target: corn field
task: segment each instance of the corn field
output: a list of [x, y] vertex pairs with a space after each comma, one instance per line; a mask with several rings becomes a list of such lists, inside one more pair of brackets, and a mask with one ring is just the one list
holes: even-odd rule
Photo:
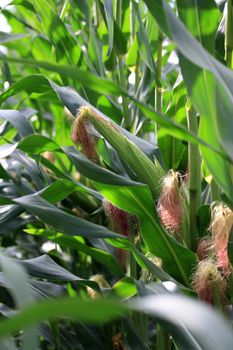
[[233, 0], [0, 0], [0, 241], [0, 350], [233, 350], [233, 61]]

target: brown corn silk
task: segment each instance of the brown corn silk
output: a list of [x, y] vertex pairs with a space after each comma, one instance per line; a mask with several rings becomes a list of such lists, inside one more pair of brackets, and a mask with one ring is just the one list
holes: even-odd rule
[[[103, 201], [103, 205], [106, 217], [107, 217], [111, 227], [113, 231], [121, 234], [125, 236], [130, 237], [131, 230], [130, 227], [130, 223], [129, 214], [123, 210], [122, 210], [115, 206], [107, 200], [105, 198]], [[125, 266], [126, 258], [128, 254], [128, 252], [124, 250], [118, 248], [117, 253], [117, 257], [120, 264], [123, 269]]]
[[96, 151], [96, 139], [94, 135], [94, 129], [92, 124], [88, 118], [86, 113], [90, 113], [91, 109], [88, 107], [81, 107], [79, 110], [78, 114], [73, 124], [73, 126], [71, 135], [71, 139], [72, 139], [74, 143], [81, 146], [81, 149], [83, 153], [87, 158], [95, 163], [97, 163], [99, 159], [98, 155]]

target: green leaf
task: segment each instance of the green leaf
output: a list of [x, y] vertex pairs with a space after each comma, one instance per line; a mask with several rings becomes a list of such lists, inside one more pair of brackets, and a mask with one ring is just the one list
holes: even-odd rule
[[115, 283], [112, 288], [110, 295], [116, 296], [123, 301], [124, 300], [126, 300], [137, 294], [137, 290], [134, 279], [129, 277], [124, 277], [124, 278]]
[[126, 250], [131, 252], [134, 257], [134, 258], [141, 268], [150, 272], [155, 278], [160, 280], [163, 281], [171, 281], [175, 283], [175, 284], [182, 285], [179, 283], [167, 273], [160, 267], [156, 265], [140, 252], [129, 240], [115, 239], [107, 239], [107, 242], [111, 244], [113, 246], [117, 248]]
[[159, 224], [154, 202], [150, 192], [147, 186], [135, 187], [136, 186], [125, 187], [111, 186], [103, 184], [96, 184], [96, 186], [99, 190], [111, 203], [124, 210], [133, 214], [136, 214], [140, 222], [140, 229], [142, 237], [149, 251], [156, 256], [160, 257], [163, 261], [164, 269], [174, 278], [178, 281], [187, 285], [189, 285], [189, 279], [191, 272], [197, 261], [196, 255], [182, 246], [171, 237]]
[[[199, 100], [193, 97], [194, 104], [202, 116], [209, 119], [209, 123], [213, 124], [218, 140], [229, 156], [232, 160], [232, 138], [229, 130], [232, 126], [232, 121], [231, 114], [229, 107], [233, 105], [233, 89], [232, 87], [233, 75], [232, 71], [228, 69], [207, 52], [187, 31], [182, 24], [164, 2], [164, 9], [166, 13], [172, 36], [177, 44], [180, 51], [188, 60], [183, 60], [181, 63], [182, 66], [186, 65], [185, 74], [185, 80], [188, 85], [191, 77], [193, 77], [193, 65], [188, 62], [190, 61], [203, 69], [195, 72], [199, 73], [195, 80], [202, 81], [202, 90], [207, 92], [206, 93], [207, 98]], [[211, 77], [207, 76], [205, 70], [210, 71], [213, 75]], [[208, 108], [209, 114], [202, 112]], [[193, 88], [190, 87], [191, 93]], [[222, 101], [222, 109], [220, 105]], [[190, 81], [191, 86], [193, 85]]]
[[36, 96], [44, 94], [48, 95], [48, 98], [52, 101], [58, 102], [59, 100], [56, 93], [51, 88], [49, 84], [49, 80], [44, 76], [40, 74], [33, 74], [35, 75], [30, 75], [21, 79], [17, 80], [17, 82], [13, 84], [5, 91], [0, 95], [0, 104], [2, 104], [6, 99], [19, 93], [19, 92], [26, 91], [29, 95], [33, 97], [33, 95]]
[[14, 152], [17, 147], [18, 144], [16, 143], [14, 144], [5, 144], [1, 146], [0, 147], [0, 158], [4, 158], [10, 155]]
[[57, 59], [62, 62], [76, 65], [78, 61], [81, 51], [81, 49], [75, 39], [68, 30], [65, 25], [61, 18], [55, 13], [52, 5], [46, 0], [32, 0], [33, 5], [38, 15], [42, 22], [43, 30], [54, 46], [56, 53]]
[[113, 45], [114, 28], [114, 24], [113, 5], [113, 1], [111, 0], [104, 0], [104, 9], [106, 17], [108, 30], [108, 52], [107, 54], [109, 57], [112, 51]]
[[[23, 309], [34, 302], [34, 298], [33, 298], [28, 279], [28, 277], [23, 268], [20, 266], [13, 260], [1, 254], [0, 257], [0, 262], [3, 272], [4, 277], [8, 288], [9, 288], [12, 295], [18, 308], [22, 310]], [[24, 332], [22, 349], [27, 350], [31, 349], [34, 350], [38, 349], [38, 340], [35, 327], [33, 326], [28, 329]]]
[[[71, 163], [75, 166], [77, 170], [90, 179], [106, 183], [114, 184], [131, 185], [136, 185], [137, 183], [130, 180], [114, 173], [93, 163], [89, 160], [83, 155], [72, 147], [67, 147], [61, 148], [52, 140], [47, 137], [40, 135], [33, 135], [27, 137], [20, 141], [18, 145], [19, 149], [30, 154], [40, 154], [46, 151], [61, 152], [67, 155], [71, 161]], [[14, 151], [14, 147], [9, 146], [9, 151], [7, 148], [7, 152], [12, 152], [12, 147]]]
[[53, 320], [59, 317], [74, 318], [80, 322], [97, 323], [102, 323], [112, 319], [120, 318], [126, 312], [126, 308], [118, 302], [107, 300], [85, 301], [79, 299], [81, 298], [75, 298], [71, 299], [65, 298], [51, 301], [46, 301], [35, 304], [29, 308], [25, 308], [21, 313], [19, 313], [10, 319], [0, 322], [0, 337], [3, 337], [9, 334], [43, 321], [48, 320]]
[[126, 54], [127, 52], [127, 41], [125, 36], [116, 20], [114, 20], [114, 47], [119, 54], [122, 55]]
[[[52, 98], [53, 100], [58, 101], [55, 97], [57, 94], [63, 103], [70, 111], [75, 116], [78, 108], [83, 105], [88, 105], [103, 115], [103, 114], [92, 106], [77, 93], [69, 88], [61, 87], [54, 83], [43, 75], [35, 74], [21, 79], [0, 95], [0, 104], [9, 97], [25, 90], [33, 97], [35, 92], [41, 94], [46, 95], [48, 99]], [[127, 96], [132, 99], [149, 120], [155, 121], [169, 134], [179, 139], [212, 148], [216, 152], [222, 152], [210, 145], [189, 131], [183, 126], [174, 122], [169, 118], [159, 114], [150, 107], [144, 104], [131, 96]], [[100, 85], [98, 85], [99, 79], [89, 73], [81, 71], [81, 74], [77, 78], [82, 84], [107, 94], [110, 92], [117, 95], [125, 94], [125, 92], [121, 90], [114, 84], [109, 81], [101, 79]], [[144, 152], [151, 158], [155, 152], [155, 147], [151, 144], [140, 138], [139, 138], [118, 126], [118, 128]], [[74, 75], [73, 67], [71, 67], [70, 76]], [[111, 88], [107, 85], [105, 88], [105, 82], [111, 84]]]
[[53, 204], [55, 204], [61, 201], [66, 198], [72, 193], [79, 187], [78, 185], [70, 181], [59, 179], [50, 185], [44, 188], [40, 191], [37, 194], [41, 196], [44, 199], [48, 201]]
[[110, 231], [106, 227], [90, 223], [73, 215], [67, 213], [56, 207], [37, 195], [33, 194], [14, 199], [14, 202], [20, 205], [26, 210], [32, 214], [37, 216], [44, 222], [53, 227], [59, 232], [63, 232], [65, 234], [73, 236], [78, 236], [78, 235], [86, 237], [100, 237], [104, 238], [111, 237], [123, 237], [120, 235]]
[[48, 62], [18, 58], [4, 58], [0, 56], [0, 60], [6, 60], [9, 62], [19, 63], [22, 64], [38, 68], [42, 68], [54, 72], [59, 73], [62, 77], [76, 79], [86, 87], [99, 93], [120, 95], [125, 93], [121, 88], [111, 81], [106, 79], [100, 78], [94, 75], [87, 71], [82, 70], [75, 66], [70, 65], [58, 64]]
[[51, 241], [57, 243], [62, 247], [68, 247], [82, 252], [90, 256], [95, 260], [104, 265], [111, 271], [118, 276], [122, 277], [122, 273], [114, 256], [102, 250], [92, 247], [90, 247], [84, 243], [80, 241], [79, 237], [70, 237], [57, 232], [55, 236], [53, 231], [46, 230], [42, 229], [26, 229], [25, 232], [29, 234], [37, 235], [46, 237]]
[[177, 0], [177, 7], [179, 16], [185, 25], [194, 37], [200, 42], [202, 46], [212, 54], [214, 54], [215, 44], [215, 37], [219, 22], [220, 18], [220, 13], [215, 1], [213, 0], [207, 0], [204, 2], [200, 0]]
[[167, 23], [166, 17], [164, 13], [163, 4], [163, 0], [155, 0], [157, 1], [151, 0], [143, 0], [144, 2], [147, 6], [149, 10], [158, 23], [160, 27], [165, 34], [169, 36], [170, 34], [170, 32]]
[[13, 339], [9, 338], [7, 339], [2, 339], [1, 342], [2, 349], [7, 350], [17, 350], [15, 343], [14, 343]]
[[154, 160], [154, 163], [133, 143], [114, 125], [110, 122], [104, 119], [103, 117], [89, 109], [85, 114], [88, 119], [92, 122], [94, 126], [97, 130], [112, 146], [118, 153], [120, 158], [128, 165], [129, 165], [138, 177], [139, 182], [147, 184], [150, 188], [154, 196], [158, 198], [160, 191], [160, 184], [161, 180], [164, 175], [164, 171], [158, 161]]
[[76, 282], [82, 285], [88, 285], [91, 287], [98, 288], [96, 283], [92, 281], [80, 278], [57, 264], [48, 255], [44, 254], [44, 255], [31, 259], [23, 260], [18, 260], [18, 265], [20, 265], [32, 276], [50, 279], [50, 280], [68, 282], [68, 281], [72, 282]]
[[23, 38], [31, 36], [31, 34], [11, 34], [4, 32], [0, 31], [0, 43], [1, 45], [4, 44], [21, 39], [23, 39]]
[[[232, 138], [231, 134], [232, 122], [231, 114], [233, 103], [233, 73], [207, 52], [190, 34], [164, 1], [159, 0], [160, 6], [163, 2], [162, 16], [166, 15], [170, 31], [169, 34], [176, 43], [180, 52], [180, 62], [185, 81], [188, 86], [194, 106], [201, 115], [201, 131], [200, 136], [208, 143], [222, 152], [222, 147], [232, 161]], [[231, 199], [233, 195], [233, 190], [232, 165], [227, 161], [222, 161], [219, 156], [216, 159], [214, 153], [210, 150], [207, 151], [202, 149], [202, 155], [209, 169], [218, 183]], [[160, 24], [161, 18], [150, 6], [152, 13], [155, 18]], [[226, 174], [222, 179], [219, 175], [220, 171]], [[206, 95], [200, 93], [200, 91], [205, 91]]]
[[134, 3], [133, 4], [139, 23], [139, 27], [137, 33], [138, 50], [143, 60], [147, 65], [150, 69], [151, 71], [154, 75], [156, 78], [156, 69], [154, 60], [149, 41], [148, 40], [147, 34], [145, 29], [143, 23], [140, 12], [138, 6], [138, 4]]
[[173, 337], [179, 348], [180, 349], [186, 349], [195, 350], [199, 349], [206, 350], [215, 350], [222, 349], [227, 350], [231, 349], [233, 339], [232, 330], [220, 314], [215, 311], [206, 304], [194, 300], [180, 295], [166, 295], [168, 294], [140, 299], [134, 303], [133, 308], [141, 312], [148, 312], [150, 315], [155, 317], [168, 331]]
[[22, 112], [14, 110], [0, 110], [0, 118], [2, 118], [11, 123], [17, 130], [22, 137], [24, 137], [30, 134], [33, 134], [34, 132], [29, 122], [26, 118]]
[[11, 318], [0, 323], [0, 337], [4, 337], [21, 329], [48, 319], [52, 320], [58, 317], [63, 317], [75, 318], [78, 322], [98, 323], [102, 323], [108, 320], [119, 318], [130, 310], [136, 310], [140, 312], [146, 312], [157, 319], [172, 335], [180, 349], [190, 349], [217, 350], [221, 349], [226, 350], [230, 350], [233, 340], [232, 331], [224, 319], [210, 307], [204, 304], [183, 296], [177, 295], [164, 294], [162, 295], [139, 298], [128, 306], [117, 301], [106, 300], [84, 301], [77, 299], [59, 299], [55, 301], [46, 301], [42, 303], [35, 304]]

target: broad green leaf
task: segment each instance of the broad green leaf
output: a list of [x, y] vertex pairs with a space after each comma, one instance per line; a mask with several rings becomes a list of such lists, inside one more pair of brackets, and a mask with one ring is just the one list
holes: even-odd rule
[[17, 130], [22, 137], [24, 137], [30, 134], [32, 134], [34, 133], [33, 129], [28, 121], [25, 117], [23, 113], [19, 111], [13, 110], [0, 110], [0, 118], [2, 118], [11, 123]]
[[[34, 302], [34, 298], [30, 289], [30, 285], [28, 279], [28, 277], [24, 269], [20, 266], [13, 260], [1, 254], [0, 257], [0, 262], [3, 272], [4, 277], [8, 288], [9, 288], [12, 295], [18, 308], [22, 310], [27, 307]], [[38, 347], [38, 339], [36, 333], [36, 328], [33, 326], [29, 328], [24, 332], [23, 339], [22, 350], [30, 350], [28, 349], [36, 350]]]
[[46, 94], [50, 100], [50, 101], [54, 102], [58, 102], [59, 100], [56, 93], [50, 88], [49, 81], [46, 77], [40, 74], [33, 74], [35, 75], [30, 75], [21, 79], [19, 79], [16, 83], [12, 84], [9, 88], [0, 95], [0, 103], [2, 104], [6, 99], [19, 93], [23, 91], [26, 91], [31, 97], [36, 96], [40, 96], [40, 98], [42, 94]]
[[132, 278], [128, 277], [124, 277], [124, 278], [115, 283], [112, 288], [110, 293], [110, 297], [112, 295], [116, 295], [117, 297], [123, 301], [124, 300], [126, 300], [137, 294], [137, 290], [135, 282], [136, 281]]
[[38, 15], [41, 19], [44, 32], [53, 44], [56, 51], [57, 60], [62, 62], [76, 65], [78, 61], [80, 54], [81, 50], [79, 46], [74, 37], [66, 27], [64, 23], [60, 17], [55, 13], [52, 5], [49, 1], [45, 0], [31, 0], [32, 3]]
[[16, 346], [13, 340], [14, 339], [8, 338], [6, 339], [2, 339], [0, 343], [0, 344], [2, 348], [2, 349], [7, 350], [17, 350]]
[[[216, 154], [209, 149], [201, 148], [201, 153], [206, 164], [209, 170], [212, 174], [217, 184], [222, 188], [229, 198], [233, 199], [233, 190], [232, 186], [233, 180], [233, 167], [231, 163], [225, 160], [220, 156]], [[201, 138], [211, 138], [212, 144], [218, 146], [218, 142], [216, 139], [216, 134], [214, 130], [212, 125], [208, 121], [208, 120], [203, 118], [200, 122], [199, 130], [199, 134]]]
[[220, 18], [220, 13], [215, 1], [213, 0], [208, 0], [204, 1], [198, 0], [177, 0], [177, 6], [179, 15], [181, 19], [191, 33], [202, 45], [205, 48], [212, 54], [214, 54], [215, 41], [215, 37]]
[[148, 40], [147, 35], [141, 16], [139, 9], [138, 4], [134, 3], [134, 8], [138, 19], [139, 25], [137, 32], [137, 36], [138, 48], [139, 52], [142, 57], [143, 61], [145, 62], [152, 72], [156, 79], [156, 69], [154, 60], [149, 41]]
[[77, 251], [80, 251], [90, 256], [95, 260], [104, 265], [111, 271], [118, 276], [122, 277], [122, 273], [114, 256], [102, 250], [92, 247], [90, 247], [83, 242], [77, 237], [71, 237], [58, 233], [57, 232], [55, 236], [53, 231], [46, 230], [42, 229], [26, 229], [25, 232], [29, 234], [37, 235], [46, 237], [51, 241], [57, 243], [62, 247], [68, 247], [73, 249], [77, 249]]
[[12, 158], [17, 160], [19, 162], [33, 182], [37, 189], [39, 190], [43, 188], [49, 183], [51, 183], [51, 181], [48, 176], [47, 174], [41, 166], [35, 160], [30, 158], [25, 154], [19, 150], [15, 150], [13, 154], [12, 153]]
[[140, 299], [135, 302], [133, 308], [141, 312], [146, 312], [157, 319], [168, 331], [173, 336], [175, 341], [179, 348], [185, 350], [185, 349], [196, 350], [200, 349], [205, 350], [217, 350], [221, 349], [228, 350], [232, 348], [233, 337], [232, 330], [222, 316], [207, 305], [187, 297], [179, 295], [169, 295], [165, 295], [155, 296], [151, 296]]
[[94, 224], [70, 214], [69, 214], [53, 205], [48, 202], [37, 195], [33, 194], [33, 195], [24, 196], [13, 200], [18, 204], [30, 213], [39, 217], [42, 221], [55, 228], [58, 232], [62, 232], [68, 235], [75, 236], [79, 235], [86, 237], [100, 237], [104, 238], [111, 237], [123, 237], [120, 235], [112, 232], [106, 228], [106, 227]]
[[172, 335], [180, 349], [190, 349], [217, 350], [221, 349], [226, 350], [230, 350], [233, 340], [232, 331], [226, 322], [221, 316], [208, 306], [204, 304], [183, 296], [177, 295], [163, 294], [165, 295], [143, 297], [139, 298], [128, 306], [118, 301], [105, 300], [85, 301], [78, 299], [59, 299], [55, 301], [46, 301], [42, 303], [35, 304], [16, 315], [12, 319], [5, 320], [0, 323], [0, 337], [6, 336], [30, 325], [49, 319], [54, 319], [58, 317], [63, 317], [75, 318], [78, 322], [98, 323], [102, 323], [108, 320], [119, 318], [130, 310], [136, 310], [140, 312], [146, 312], [157, 319]]
[[182, 246], [171, 237], [159, 224], [154, 202], [150, 192], [147, 186], [137, 187], [125, 187], [111, 186], [103, 184], [96, 184], [97, 187], [102, 194], [111, 202], [118, 207], [131, 213], [136, 214], [140, 222], [140, 229], [142, 237], [149, 251], [156, 256], [160, 257], [163, 261], [164, 269], [174, 278], [180, 282], [189, 285], [189, 279], [191, 272], [197, 261], [195, 254]]
[[42, 135], [37, 134], [35, 135], [31, 135], [21, 140], [18, 146], [19, 149], [26, 153], [33, 154], [38, 154], [42, 153], [46, 151], [58, 151], [62, 152], [59, 145], [55, 142], [47, 137]]
[[[130, 180], [114, 173], [93, 163], [89, 160], [83, 155], [72, 147], [67, 147], [61, 148], [52, 140], [44, 136], [40, 135], [35, 135], [24, 138], [19, 144], [18, 148], [23, 151], [28, 153], [39, 154], [43, 153], [44, 151], [48, 151], [61, 152], [67, 155], [77, 170], [89, 178], [97, 181], [104, 182], [112, 184], [132, 185], [136, 185], [137, 183]], [[11, 147], [9, 151], [10, 153]]]
[[[116, 84], [111, 81], [106, 79], [100, 78], [94, 75], [87, 71], [82, 70], [76, 66], [60, 64], [55, 64], [48, 62], [32, 60], [17, 58], [7, 58], [6, 60], [10, 62], [18, 63], [28, 65], [33, 67], [46, 69], [46, 70], [58, 73], [63, 77], [75, 79], [86, 87], [91, 89], [99, 93], [109, 94], [115, 94], [117, 95], [126, 93], [122, 89], [122, 88], [117, 86]], [[0, 55], [0, 59], [5, 60], [1, 56]]]
[[[90, 194], [95, 198], [99, 200], [102, 200], [102, 195], [96, 191], [92, 189], [73, 179], [72, 177], [65, 174], [57, 168], [54, 164], [50, 162], [45, 158], [41, 157], [40, 162], [44, 165], [54, 173], [54, 174], [60, 179], [56, 181], [62, 184], [59, 186], [65, 186], [66, 188], [66, 182], [69, 182], [68, 187], [71, 187], [71, 182], [73, 185], [75, 190], [79, 191], [83, 193], [84, 192], [88, 194]], [[90, 203], [87, 198], [88, 197], [85, 197], [85, 201]], [[86, 203], [87, 205], [88, 207], [88, 203]], [[90, 211], [93, 212], [93, 211], [94, 210]]]
[[123, 55], [127, 53], [127, 42], [126, 37], [122, 31], [117, 21], [115, 19], [114, 22], [114, 47], [118, 53], [118, 54]]
[[10, 155], [14, 152], [17, 147], [17, 143], [13, 144], [6, 144], [8, 143], [5, 144], [1, 146], [0, 147], [0, 158], [4, 158]]
[[0, 45], [5, 44], [9, 42], [15, 41], [26, 37], [30, 36], [30, 34], [11, 34], [4, 32], [0, 31]]
[[[204, 113], [203, 117], [209, 118], [209, 123], [213, 124], [215, 132], [220, 144], [225, 150], [230, 158], [232, 158], [232, 138], [229, 130], [231, 129], [232, 123], [230, 108], [233, 104], [233, 90], [232, 85], [233, 77], [233, 73], [219, 62], [212, 56], [187, 32], [182, 24], [164, 2], [164, 7], [172, 34], [173, 38], [177, 44], [180, 51], [188, 60], [181, 61], [181, 66], [186, 67], [185, 72], [185, 80], [189, 87], [192, 94], [193, 101], [195, 106], [202, 116], [203, 110], [208, 108], [210, 114]], [[199, 83], [202, 78], [202, 90], [208, 94], [204, 100], [201, 95], [198, 96], [192, 93], [194, 82], [190, 82], [190, 78], [193, 78], [193, 65], [188, 62], [190, 61], [203, 69], [201, 70], [196, 70], [196, 75], [198, 71]], [[214, 76], [208, 77], [205, 71], [206, 70], [210, 71]], [[223, 110], [219, 107], [222, 101]]]
[[44, 301], [24, 309], [21, 313], [19, 313], [12, 318], [1, 322], [0, 325], [0, 338], [40, 322], [47, 320], [52, 320], [63, 317], [75, 319], [80, 322], [85, 322], [97, 324], [121, 317], [127, 310], [125, 306], [116, 301], [105, 300], [87, 301], [80, 300], [80, 298], [74, 298], [72, 299], [66, 298], [49, 301]]
[[0, 163], [0, 178], [4, 180], [9, 180], [10, 178], [9, 174], [7, 172]]
[[[212, 126], [211, 135], [213, 140], [207, 135], [206, 142], [211, 144], [216, 147], [221, 151], [223, 147], [229, 158], [232, 158], [232, 137], [230, 132], [232, 125], [231, 113], [233, 102], [233, 73], [219, 62], [204, 49], [191, 35], [171, 10], [166, 3], [159, 0], [160, 6], [163, 3], [162, 16], [166, 16], [170, 30], [169, 35], [175, 41], [182, 56], [180, 55], [182, 70], [185, 80], [189, 88], [194, 105], [199, 112], [202, 118], [208, 118], [208, 125]], [[213, 152], [204, 152], [203, 156], [216, 181], [231, 199], [233, 195], [232, 190], [232, 167], [227, 160], [221, 170], [223, 173], [227, 167], [229, 176], [224, 177], [220, 183], [218, 175], [220, 167], [217, 160], [213, 162], [214, 158]], [[157, 21], [161, 24], [161, 16], [158, 16], [154, 10], [150, 7], [151, 12]], [[205, 91], [207, 96], [200, 94], [200, 91]], [[206, 70], [210, 71], [213, 74], [207, 73]]]
[[[224, 112], [224, 97], [222, 94], [222, 102], [219, 98], [219, 94], [215, 92], [215, 82], [208, 72], [202, 71], [196, 67], [191, 68], [190, 63], [182, 57], [180, 57], [180, 61], [183, 74], [190, 92], [192, 100], [197, 107], [201, 114], [200, 127], [200, 131], [199, 135], [209, 143], [211, 139], [211, 144], [220, 149], [218, 141], [218, 132], [216, 132], [218, 126], [214, 127], [213, 118], [217, 118], [217, 115], [221, 116], [228, 113], [227, 108]], [[214, 50], [215, 32], [216, 32], [219, 18], [219, 12], [214, 1], [213, 0], [209, 0], [204, 3], [200, 1], [193, 3], [193, 1], [184, 2], [183, 0], [178, 0], [178, 6], [179, 14], [189, 30], [201, 43], [203, 47], [204, 47], [213, 54]], [[204, 149], [202, 146], [202, 154], [207, 166], [217, 181], [228, 195], [230, 198], [233, 194], [232, 190], [231, 192], [233, 178], [231, 174], [232, 170], [232, 167], [229, 162], [216, 155], [209, 149]], [[204, 89], [206, 90], [206, 95], [200, 95], [200, 90]], [[186, 16], [183, 9], [186, 4]], [[214, 97], [216, 97], [216, 102], [214, 101]], [[207, 94], [209, 98], [205, 98]]]
[[[68, 108], [73, 115], [76, 115], [78, 108], [83, 105], [88, 105], [93, 108], [94, 108], [77, 93], [69, 88], [61, 87], [57, 85], [44, 76], [39, 74], [29, 76], [20, 80], [0, 95], [0, 104], [9, 97], [20, 92], [25, 90], [33, 97], [34, 92], [47, 95], [48, 99], [51, 98], [56, 101], [55, 95], [56, 93], [67, 108]], [[175, 123], [169, 118], [159, 114], [150, 107], [144, 104], [133, 97], [127, 96], [133, 100], [148, 119], [155, 121], [169, 134], [179, 139], [198, 144], [201, 144], [207, 147], [213, 148], [215, 152], [222, 152], [215, 149], [194, 134], [188, 131], [186, 128], [179, 124]], [[85, 80], [87, 85], [99, 91], [107, 94], [110, 92], [117, 95], [126, 93], [119, 89], [117, 86], [109, 81], [106, 82], [112, 85], [104, 87], [106, 81], [102, 80], [101, 87], [98, 83], [98, 79], [89, 73], [89, 74], [81, 72], [79, 77], [76, 78], [79, 80], [85, 85]], [[131, 134], [119, 126], [117, 127], [131, 140], [138, 145], [139, 148], [151, 158], [155, 152], [155, 147], [146, 141]], [[74, 74], [73, 69], [77, 69], [71, 67], [70, 77]], [[99, 110], [98, 113], [103, 114]]]
[[111, 54], [113, 46], [114, 28], [114, 22], [113, 5], [113, 1], [111, 0], [104, 0], [104, 8], [107, 22], [108, 30], [108, 51], [107, 55], [109, 56]]
[[69, 281], [72, 282], [76, 282], [83, 285], [88, 285], [94, 288], [98, 288], [96, 283], [87, 279], [83, 279], [77, 276], [60, 266], [51, 259], [48, 255], [44, 254], [44, 255], [31, 259], [23, 260], [18, 260], [18, 265], [20, 265], [32, 276], [43, 278], [45, 278], [56, 281], [61, 281], [65, 282]]
[[143, 0], [144, 2], [147, 6], [149, 10], [154, 17], [158, 23], [160, 27], [165, 34], [169, 36], [170, 34], [170, 32], [167, 23], [166, 17], [164, 13], [163, 4], [163, 0], [155, 0], [157, 1], [151, 0]]
[[79, 185], [74, 183], [70, 181], [59, 179], [50, 185], [44, 188], [40, 191], [38, 193], [42, 198], [48, 201], [53, 204], [55, 204], [61, 201], [66, 198], [72, 193], [79, 188]]
[[[109, 258], [109, 254], [99, 249], [86, 246], [80, 241], [78, 237], [72, 237], [59, 233], [54, 234], [54, 232], [50, 230], [36, 229], [26, 229], [24, 231], [30, 234], [41, 235], [45, 236], [52, 241], [62, 245], [63, 246], [75, 247], [98, 261], [103, 264], [107, 264], [108, 268], [112, 270], [117, 276], [122, 274], [119, 270], [119, 266], [115, 266], [115, 259]], [[108, 241], [112, 246], [130, 251], [141, 268], [149, 271], [154, 277], [163, 281], [171, 281], [177, 283], [172, 277], [148, 259], [140, 252], [136, 249], [134, 245], [128, 240], [123, 239], [108, 239]]]
[[0, 210], [0, 224], [4, 224], [8, 222], [9, 222], [20, 215], [23, 211], [21, 207], [17, 205], [13, 204], [14, 205], [10, 204], [4, 205], [6, 204], [1, 203]]

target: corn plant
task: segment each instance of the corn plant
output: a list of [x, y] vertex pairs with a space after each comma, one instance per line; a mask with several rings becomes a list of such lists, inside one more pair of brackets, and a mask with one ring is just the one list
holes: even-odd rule
[[176, 350], [232, 350], [233, 264], [233, 140], [232, 136], [233, 86], [232, 56], [233, 44], [233, 0], [145, 0], [141, 1], [131, 0], [12, 0], [2, 4], [0, 22], [5, 23], [0, 34], [1, 93], [0, 98], [0, 223], [1, 244], [0, 259], [0, 349], [45, 350], [137, 349]]

